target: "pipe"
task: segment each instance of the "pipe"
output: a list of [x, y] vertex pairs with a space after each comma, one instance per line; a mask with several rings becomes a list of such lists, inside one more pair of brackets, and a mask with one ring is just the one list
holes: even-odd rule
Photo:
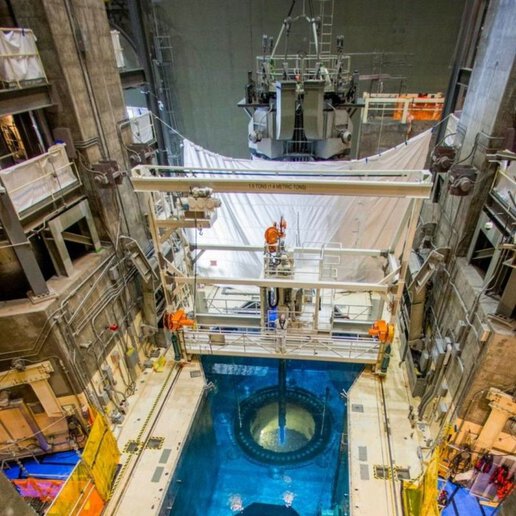
[[[390, 438], [389, 421], [387, 417], [387, 411], [385, 395], [383, 384], [383, 379], [381, 378], [379, 379], [381, 391], [385, 425], [387, 442], [388, 447], [389, 465], [392, 472], [395, 466], [393, 456], [391, 442]], [[391, 479], [391, 483], [393, 495], [393, 499], [396, 516], [399, 514], [398, 508], [398, 504], [396, 502], [396, 491], [394, 481], [395, 480]]]
[[286, 360], [279, 360], [278, 373], [278, 420], [279, 434], [278, 436], [279, 444], [282, 445], [285, 443], [286, 433], [286, 410], [287, 412], [286, 393], [287, 389], [286, 384]]
[[[146, 26], [144, 22], [144, 9], [141, 0], [127, 0], [126, 5], [127, 3], [130, 24], [138, 52], [138, 57], [144, 70], [145, 76], [149, 84], [149, 103], [150, 111], [158, 118], [160, 111], [158, 101], [158, 97], [153, 93], [158, 91], [158, 86], [155, 76], [152, 63], [150, 59], [151, 53]], [[159, 124], [156, 124], [156, 137], [158, 144], [158, 149], [165, 151], [157, 153], [158, 164], [168, 164], [168, 150], [165, 145], [165, 139], [162, 128]]]
[[330, 392], [330, 391], [329, 387], [326, 387], [325, 394], [325, 398], [323, 410], [321, 428], [320, 435], [322, 436], [323, 435], [325, 423], [327, 406], [329, 398]]
[[28, 112], [30, 120], [40, 147], [42, 153], [46, 153], [46, 147], [39, 129], [38, 125], [34, 116], [33, 111], [28, 110]]
[[439, 370], [437, 371], [431, 386], [429, 390], [426, 392], [421, 401], [418, 410], [419, 416], [421, 419], [429, 403], [434, 399], [442, 379], [449, 363], [452, 350], [452, 346], [448, 344], [443, 362]]
[[[314, 39], [315, 48], [317, 60], [319, 60], [320, 54], [319, 43], [317, 35], [317, 30], [316, 23], [315, 19], [312, 18], [311, 22]], [[322, 31], [322, 27], [321, 25], [321, 29]]]
[[107, 159], [109, 155], [107, 142], [101, 120], [100, 113], [87, 67], [87, 64], [83, 56], [83, 51], [78, 37], [79, 25], [74, 15], [72, 6], [70, 0], [64, 0], [64, 4], [69, 23], [71, 28], [77, 55], [77, 60], [79, 64], [90, 102], [95, 123], [98, 135], [101, 141], [101, 154], [103, 159]]
[[20, 402], [17, 408], [19, 409], [24, 419], [35, 436], [42, 451], [48, 452], [53, 448], [48, 442], [45, 437], [35, 419], [26, 406], [24, 402]]
[[[93, 405], [100, 411], [102, 404], [94, 386], [91, 381], [86, 378], [83, 374], [83, 372], [80, 367], [76, 367], [76, 364], [68, 357], [69, 362], [74, 366], [74, 372], [79, 379], [85, 392], [87, 397], [92, 405]], [[65, 323], [62, 316], [56, 316], [55, 319], [58, 328], [64, 341], [64, 344], [70, 344], [74, 348], [78, 356], [82, 357], [74, 338], [69, 330], [69, 327]], [[63, 345], [59, 339], [57, 339], [65, 355], [69, 355], [69, 349]], [[89, 384], [95, 396], [92, 399], [91, 392], [87, 389]], [[88, 372], [87, 366], [83, 359], [84, 370]]]

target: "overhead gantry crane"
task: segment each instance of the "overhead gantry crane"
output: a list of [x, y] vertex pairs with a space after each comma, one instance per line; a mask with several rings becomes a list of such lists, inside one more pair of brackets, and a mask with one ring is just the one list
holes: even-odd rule
[[[379, 374], [387, 370], [391, 342], [410, 252], [423, 199], [429, 197], [432, 185], [430, 173], [423, 171], [353, 171], [353, 179], [337, 178], [322, 171], [309, 179], [283, 175], [274, 170], [274, 177], [238, 177], [239, 170], [216, 170], [184, 167], [139, 166], [133, 169], [131, 181], [136, 192], [146, 192], [150, 223], [166, 296], [168, 313], [172, 314], [183, 308], [195, 324], [171, 330], [177, 342], [177, 358], [185, 358], [193, 354], [211, 354], [350, 362], [373, 364]], [[285, 219], [267, 229], [262, 245], [189, 244], [193, 253], [220, 250], [241, 253], [263, 251], [264, 266], [260, 277], [226, 277], [194, 274], [192, 267], [175, 263], [174, 257], [166, 254], [164, 244], [173, 232], [182, 228], [210, 228], [221, 202], [215, 195], [222, 193], [260, 193], [264, 192], [288, 194], [381, 197], [392, 197], [409, 200], [407, 209], [388, 248], [376, 249], [297, 247], [287, 249], [284, 242], [286, 223]], [[295, 253], [317, 255], [323, 252], [333, 256], [380, 257], [385, 261], [385, 276], [378, 282], [340, 281], [318, 277], [310, 279], [296, 268]], [[260, 316], [237, 313], [219, 314], [201, 313], [193, 303], [194, 293], [200, 285], [235, 285], [258, 288], [260, 292]], [[376, 318], [379, 322], [371, 321], [361, 326], [353, 321], [337, 320], [330, 314], [331, 327], [322, 324], [321, 294], [326, 290], [353, 293], [368, 292], [378, 296], [381, 301]], [[282, 312], [289, 321], [282, 345], [278, 347], [278, 334], [275, 322]], [[382, 321], [382, 308], [387, 302], [391, 312], [388, 321]], [[183, 201], [195, 194], [197, 198], [194, 211]], [[395, 250], [401, 245], [403, 251], [397, 255]], [[270, 313], [276, 307], [276, 316]], [[266, 173], [272, 171], [252, 171]]]

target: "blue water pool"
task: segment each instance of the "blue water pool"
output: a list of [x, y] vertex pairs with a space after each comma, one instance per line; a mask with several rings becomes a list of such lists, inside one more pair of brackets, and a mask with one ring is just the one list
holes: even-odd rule
[[[346, 426], [346, 401], [342, 391], [347, 391], [362, 369], [360, 365], [287, 360], [280, 376], [287, 379], [279, 383], [280, 360], [214, 357], [204, 357], [202, 363], [209, 386], [202, 402], [161, 510], [162, 515], [187, 516], [219, 516], [237, 514], [262, 514], [268, 516], [287, 514], [306, 516], [348, 514], [348, 476]], [[280, 405], [284, 408], [283, 417], [278, 415]]]

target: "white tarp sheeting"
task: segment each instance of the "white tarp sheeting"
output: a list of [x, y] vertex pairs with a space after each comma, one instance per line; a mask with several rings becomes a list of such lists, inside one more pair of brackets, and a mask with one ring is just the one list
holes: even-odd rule
[[0, 32], [0, 80], [8, 83], [23, 81], [42, 79], [47, 79], [38, 53], [34, 33], [29, 29], [14, 29], [10, 30], [2, 29]]
[[116, 30], [111, 30], [111, 35], [113, 47], [117, 65], [118, 68], [124, 68], [125, 64], [123, 52], [120, 41], [120, 32]]
[[18, 214], [30, 207], [43, 200], [57, 196], [61, 190], [79, 182], [70, 165], [66, 152], [64, 144], [56, 144], [48, 149], [47, 153], [25, 161], [21, 163], [0, 171], [0, 181], [5, 188]]
[[[408, 205], [408, 200], [396, 198], [385, 198], [268, 194], [218, 194], [223, 206], [217, 210], [217, 219], [212, 227], [201, 232], [191, 231], [189, 237], [192, 243], [264, 245], [264, 230], [283, 215], [288, 223], [286, 242], [287, 247], [333, 245], [348, 248], [388, 248]], [[353, 171], [377, 170], [423, 170], [431, 134], [427, 131], [396, 147], [373, 157], [349, 161], [305, 162], [279, 162], [275, 161], [235, 159], [213, 153], [184, 139], [184, 167], [228, 168], [240, 171], [271, 170], [296, 174], [309, 175], [315, 171], [342, 172], [338, 180], [353, 179]], [[218, 251], [205, 251], [198, 263], [198, 273], [214, 276], [241, 277], [259, 277], [262, 269], [263, 259], [261, 253]], [[356, 258], [344, 257], [335, 267], [338, 281], [376, 281], [383, 277], [379, 261], [372, 258]], [[386, 177], [385, 181], [408, 180]], [[377, 176], [373, 180], [383, 180]]]
[[126, 109], [128, 115], [131, 128], [133, 144], [145, 144], [154, 141], [154, 131], [150, 112], [148, 109], [141, 107], [137, 107], [127, 106]]

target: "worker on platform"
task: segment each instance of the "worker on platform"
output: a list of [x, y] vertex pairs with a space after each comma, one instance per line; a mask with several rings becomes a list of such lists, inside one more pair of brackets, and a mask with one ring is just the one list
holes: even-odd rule
[[276, 320], [275, 327], [276, 325], [276, 353], [286, 353], [286, 344], [287, 334], [288, 320], [285, 313], [281, 313], [279, 317]]
[[279, 259], [279, 263], [277, 266], [277, 274], [281, 276], [291, 276], [292, 272], [292, 269], [291, 264], [289, 258], [287, 254], [282, 254]]

